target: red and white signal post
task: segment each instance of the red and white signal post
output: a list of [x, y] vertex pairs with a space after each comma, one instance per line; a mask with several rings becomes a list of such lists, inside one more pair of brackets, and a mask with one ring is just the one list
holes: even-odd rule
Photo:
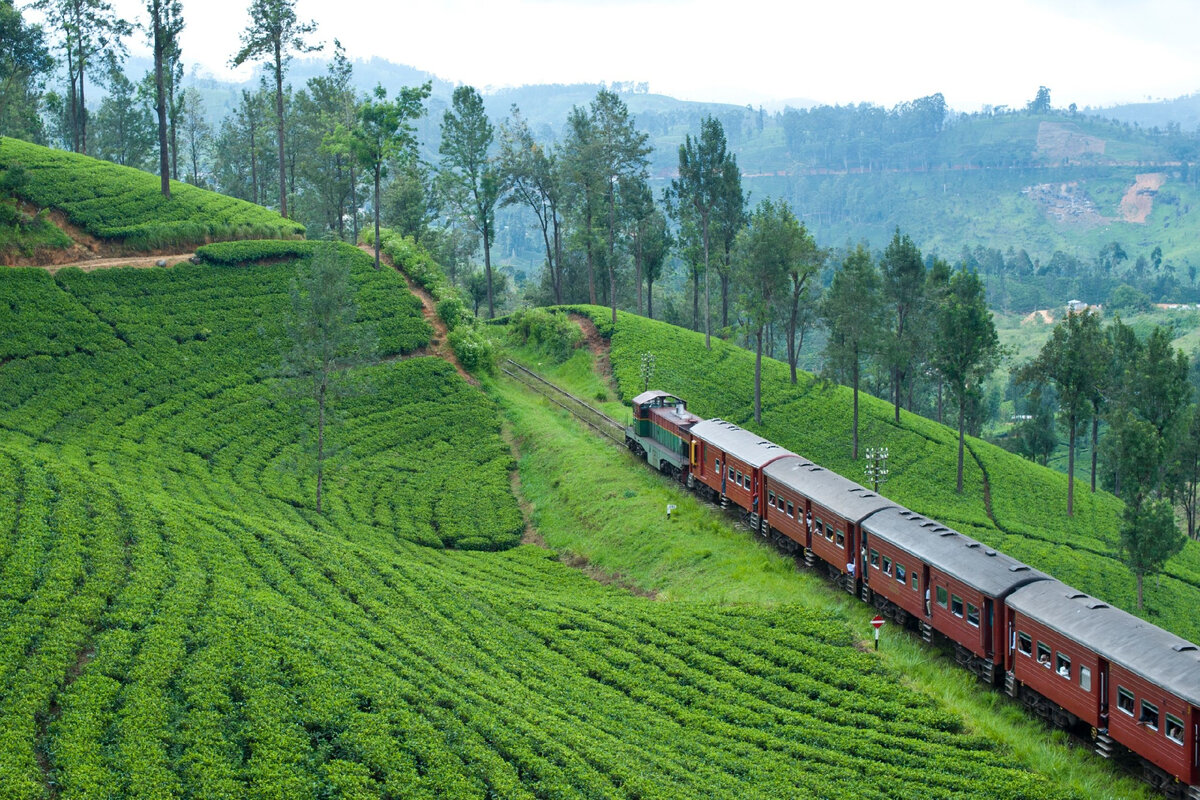
[[884, 617], [877, 615], [871, 620], [871, 624], [874, 628], [874, 634], [875, 648], [877, 651], [879, 647], [880, 631], [885, 622]]

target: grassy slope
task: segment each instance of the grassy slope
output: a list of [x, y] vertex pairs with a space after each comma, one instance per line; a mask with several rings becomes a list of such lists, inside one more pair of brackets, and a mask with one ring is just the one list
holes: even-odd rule
[[[860, 443], [864, 446], [889, 446], [891, 474], [883, 492], [921, 513], [943, 521], [1081, 589], [1132, 611], [1135, 604], [1135, 580], [1115, 556], [1120, 502], [1104, 491], [1094, 495], [1077, 484], [1075, 517], [1065, 518], [1066, 476], [1034, 465], [983, 441], [970, 438], [963, 495], [955, 494], [956, 432], [936, 423], [902, 411], [900, 426], [893, 425], [891, 405], [861, 393]], [[712, 353], [705, 351], [702, 335], [623, 313], [612, 341], [612, 365], [623, 396], [628, 397], [640, 390], [640, 354], [651, 350], [658, 358], [654, 383], [687, 399], [692, 410], [704, 417], [717, 416], [759, 430], [763, 435], [838, 472], [859, 480], [863, 465], [850, 459], [851, 397], [846, 387], [824, 385], [805, 373], [796, 387], [789, 386], [786, 365], [764, 358], [763, 425], [752, 425], [753, 355], [742, 349], [714, 339]], [[1200, 641], [1200, 623], [1189, 610], [1200, 604], [1200, 545], [1194, 542], [1168, 564], [1164, 576], [1147, 582], [1146, 618], [1193, 641]], [[984, 470], [990, 487], [991, 508], [984, 503]], [[603, 324], [608, 317], [602, 309], [591, 312]]]
[[[658, 598], [817, 609], [849, 624], [865, 648], [872, 610], [761, 543], [760, 539], [731, 528], [728, 517], [645, 467], [644, 463], [599, 438], [559, 410], [533, 398], [510, 381], [499, 381], [486, 385], [504, 408], [523, 453], [519, 464], [523, 496], [530, 502], [534, 521], [550, 548], [581, 556], [619, 582], [657, 594]], [[915, 636], [899, 634], [890, 626], [883, 632], [882, 663], [904, 675], [905, 682], [965, 716], [972, 729], [1002, 744], [1016, 761], [1044, 775], [1049, 783], [1085, 797], [1149, 796], [1147, 789], [1128, 779], [1116, 779], [1105, 763], [1069, 745], [1065, 737], [1028, 718], [1023, 709], [998, 694], [985, 691], [950, 658], [923, 645]], [[594, 397], [600, 389], [586, 351], [580, 351], [565, 364], [557, 366], [528, 349], [516, 352], [517, 359], [539, 367], [543, 374], [581, 396]], [[667, 502], [677, 506], [669, 524], [664, 517]]]
[[52, 208], [63, 212], [71, 223], [101, 239], [119, 242], [135, 250], [199, 244], [214, 239], [279, 238], [303, 236], [303, 227], [266, 208], [178, 182], [172, 182], [172, 198], [161, 197], [159, 178], [149, 173], [77, 154], [47, 148], [11, 138], [0, 138], [0, 170], [18, 162], [25, 168], [29, 181], [20, 191], [24, 199], [40, 208]]
[[[1088, 794], [1013, 767], [1009, 752], [962, 730], [962, 718], [930, 697], [902, 689], [896, 672], [854, 648], [846, 627], [813, 610], [689, 601], [661, 604], [596, 584], [529, 546], [492, 554], [461, 549], [508, 546], [520, 527], [495, 405], [434, 358], [384, 362], [352, 375], [371, 390], [342, 406], [325, 516], [313, 513], [311, 477], [296, 478], [303, 442], [271, 375], [293, 264], [251, 267], [184, 267], [162, 271], [12, 271], [11, 329], [30, 328], [0, 364], [0, 784], [6, 798], [57, 797], [784, 797], [1056, 797]], [[429, 331], [395, 273], [372, 271], [363, 256], [354, 265], [363, 321], [380, 324], [385, 353], [404, 354], [428, 341]], [[47, 313], [70, 321], [52, 341]]]

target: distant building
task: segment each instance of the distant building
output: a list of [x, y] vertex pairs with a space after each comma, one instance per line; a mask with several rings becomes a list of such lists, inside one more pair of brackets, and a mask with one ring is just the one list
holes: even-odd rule
[[1068, 313], [1080, 313], [1086, 311], [1091, 311], [1100, 314], [1103, 307], [1099, 304], [1092, 305], [1080, 300], [1071, 300], [1066, 303]]

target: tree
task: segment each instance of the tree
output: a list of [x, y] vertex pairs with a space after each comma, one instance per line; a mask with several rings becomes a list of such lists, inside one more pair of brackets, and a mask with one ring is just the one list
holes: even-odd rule
[[124, 74], [116, 59], [110, 61], [108, 82], [110, 93], [102, 102], [96, 114], [93, 139], [94, 149], [96, 156], [122, 165], [141, 169], [149, 165], [154, 145], [154, 126], [152, 114], [139, 97], [139, 90]]
[[1098, 366], [1104, 363], [1101, 355], [1096, 352], [1103, 337], [1097, 335], [1100, 325], [1099, 315], [1089, 311], [1069, 313], [1056, 327], [1036, 358], [1020, 370], [1021, 381], [1028, 384], [1053, 383], [1058, 400], [1060, 417], [1066, 420], [1069, 440], [1067, 515], [1073, 516], [1073, 499], [1075, 452], [1079, 420], [1087, 411], [1102, 375]]
[[360, 165], [371, 172], [374, 182], [374, 265], [376, 270], [380, 269], [380, 231], [381, 181], [391, 160], [404, 156], [414, 158], [416, 144], [415, 131], [410, 122], [421, 115], [424, 101], [430, 94], [432, 84], [428, 82], [419, 87], [403, 87], [394, 101], [387, 101], [387, 91], [379, 84], [374, 91], [374, 99], [368, 98], [359, 106], [358, 121], [350, 136], [351, 145]]
[[185, 178], [189, 183], [199, 186], [207, 186], [201, 171], [200, 162], [201, 156], [206, 153], [211, 144], [212, 132], [206, 118], [203, 97], [196, 89], [190, 87], [181, 92], [181, 101], [183, 110], [181, 127], [190, 165], [190, 171]]
[[965, 432], [965, 417], [969, 393], [978, 391], [978, 387], [997, 365], [1001, 353], [999, 341], [986, 300], [984, 287], [977, 274], [960, 270], [951, 277], [948, 290], [935, 312], [935, 330], [932, 363], [945, 380], [958, 404], [958, 438], [957, 493], [963, 492], [963, 467]]
[[1120, 547], [1124, 560], [1135, 576], [1137, 588], [1137, 609], [1142, 610], [1144, 606], [1144, 578], [1161, 570], [1166, 561], [1181, 551], [1187, 540], [1175, 526], [1174, 509], [1168, 500], [1156, 498], [1148, 498], [1138, 502], [1126, 504], [1120, 530]]
[[721, 165], [722, 175], [717, 207], [713, 213], [713, 223], [716, 227], [716, 234], [718, 241], [722, 246], [722, 258], [718, 268], [718, 273], [721, 279], [722, 309], [721, 326], [725, 328], [729, 326], [728, 315], [730, 284], [733, 269], [732, 260], [732, 248], [737, 235], [746, 223], [745, 196], [742, 188], [740, 171], [735, 156], [730, 152]]
[[12, 0], [0, 0], [0, 130], [7, 135], [37, 141], [41, 139], [42, 125], [38, 112], [38, 100], [40, 92], [40, 78], [53, 68], [53, 62], [46, 47], [41, 26], [25, 24], [20, 11], [16, 9]]
[[817, 247], [814, 239], [801, 222], [798, 256], [788, 265], [788, 275], [790, 287], [786, 336], [787, 342], [787, 355], [790, 371], [791, 385], [797, 385], [797, 365], [803, 338], [803, 327], [811, 316], [811, 311], [815, 306], [815, 299], [820, 289], [813, 286], [826, 257], [826, 253]]
[[775, 299], [787, 290], [790, 273], [805, 256], [805, 232], [784, 201], [762, 200], [750, 216], [747, 226], [740, 231], [735, 242], [733, 260], [739, 291], [739, 305], [747, 317], [756, 342], [754, 394], [754, 417], [756, 423], [761, 424], [761, 370], [764, 331], [771, 318]]
[[1050, 90], [1044, 86], [1040, 86], [1034, 99], [1028, 103], [1028, 108], [1029, 112], [1035, 114], [1046, 114], [1050, 112], [1051, 108]]
[[588, 302], [594, 305], [597, 301], [595, 278], [596, 248], [596, 225], [602, 209], [604, 190], [598, 139], [593, 119], [585, 109], [575, 106], [568, 115], [567, 124], [560, 155], [558, 179], [572, 216], [571, 236], [574, 247], [584, 251], [588, 282]]
[[1169, 485], [1171, 492], [1171, 499], [1183, 508], [1187, 525], [1187, 536], [1193, 539], [1197, 538], [1197, 512], [1200, 507], [1200, 404], [1193, 404], [1187, 416], [1188, 424], [1187, 430], [1179, 439], [1172, 456]]
[[899, 425], [903, 381], [909, 379], [909, 371], [917, 350], [919, 322], [925, 310], [926, 292], [926, 272], [921, 253], [907, 234], [902, 235], [897, 227], [891, 241], [883, 253], [879, 266], [882, 274], [883, 297], [891, 318], [884, 351], [885, 362], [891, 373], [895, 421]]
[[167, 85], [170, 78], [172, 59], [178, 60], [179, 45], [178, 37], [183, 28], [181, 4], [179, 0], [146, 0], [146, 8], [150, 15], [150, 36], [153, 49], [155, 94], [155, 111], [157, 116], [161, 191], [164, 197], [170, 197], [170, 181], [171, 173], [168, 130], [168, 98]]
[[500, 171], [503, 176], [503, 193], [502, 206], [521, 204], [528, 206], [535, 215], [545, 248], [547, 270], [555, 303], [563, 304], [562, 221], [559, 210], [561, 203], [561, 189], [556, 177], [556, 154], [536, 141], [525, 119], [514, 104], [510, 118], [501, 125]]
[[672, 242], [668, 229], [666, 215], [655, 205], [648, 214], [639, 220], [637, 234], [637, 247], [641, 257], [642, 275], [646, 283], [647, 316], [653, 320], [653, 284], [662, 276]]
[[292, 312], [287, 321], [287, 337], [284, 344], [281, 375], [290, 380], [284, 385], [288, 395], [296, 404], [296, 411], [304, 419], [307, 433], [315, 437], [307, 451], [314, 460], [316, 475], [316, 512], [322, 513], [325, 463], [332, 453], [326, 441], [326, 426], [336, 418], [330, 413], [336, 401], [351, 394], [354, 388], [348, 379], [347, 370], [351, 367], [369, 362], [374, 356], [374, 337], [372, 332], [356, 323], [356, 308], [350, 287], [348, 263], [335, 244], [320, 246], [310, 258], [301, 261], [290, 291]]
[[232, 60], [233, 66], [239, 66], [249, 60], [265, 60], [272, 68], [275, 84], [275, 92], [280, 214], [288, 217], [285, 148], [284, 88], [282, 82], [293, 52], [306, 53], [321, 49], [320, 45], [309, 45], [304, 39], [317, 29], [314, 22], [300, 23], [294, 9], [295, 0], [252, 0], [249, 10], [250, 24], [241, 34], [242, 47]]
[[489, 153], [494, 137], [494, 128], [488, 119], [480, 94], [472, 86], [459, 86], [453, 93], [451, 107], [444, 112], [439, 151], [442, 157], [439, 177], [447, 198], [478, 233], [482, 244], [488, 291], [488, 317], [494, 319], [493, 277], [491, 263], [491, 246], [495, 237], [495, 207], [499, 199], [502, 178]]
[[37, 0], [30, 7], [43, 11], [52, 26], [58, 29], [66, 60], [68, 87], [65, 111], [71, 149], [86, 154], [88, 150], [87, 128], [88, 114], [85, 97], [87, 68], [93, 56], [100, 54], [119, 61], [126, 51], [122, 39], [131, 33], [131, 24], [115, 15], [108, 0]]
[[852, 458], [856, 460], [858, 455], [859, 382], [863, 359], [876, 350], [883, 314], [880, 277], [868, 250], [861, 243], [843, 262], [822, 302], [822, 317], [829, 333], [825, 350], [826, 363], [824, 372], [827, 377], [849, 378], [853, 393]]
[[709, 305], [709, 279], [712, 214], [720, 206], [724, 180], [724, 164], [727, 158], [725, 134], [721, 122], [710, 115], [701, 120], [701, 130], [698, 139], [693, 140], [690, 134], [686, 134], [684, 144], [680, 145], [678, 160], [679, 177], [672, 181], [672, 192], [682, 205], [689, 206], [695, 217], [702, 249], [705, 286], [705, 344], [711, 350], [711, 327]]
[[607, 207], [607, 248], [605, 260], [609, 278], [609, 292], [613, 325], [617, 320], [617, 260], [616, 241], [621, 222], [617, 206], [626, 204], [629, 198], [637, 198], [639, 191], [639, 183], [646, 180], [649, 154], [648, 135], [635, 128], [625, 104], [613, 91], [600, 90], [590, 106], [603, 182], [604, 201]]

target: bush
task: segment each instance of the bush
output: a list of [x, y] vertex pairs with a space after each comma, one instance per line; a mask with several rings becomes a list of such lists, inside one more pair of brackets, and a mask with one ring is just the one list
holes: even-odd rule
[[584, 341], [580, 328], [569, 320], [564, 313], [554, 313], [540, 309], [528, 309], [515, 312], [510, 318], [512, 336], [521, 344], [530, 344], [553, 359], [557, 362], [565, 361]]
[[463, 321], [468, 318], [468, 313], [462, 301], [456, 297], [451, 297], [437, 303], [436, 310], [437, 315], [444, 321], [448, 329], [452, 331]]
[[463, 367], [472, 372], [481, 371], [487, 374], [493, 374], [495, 370], [496, 354], [493, 345], [477, 330], [472, 326], [461, 326], [450, 332], [448, 340], [456, 356]]

